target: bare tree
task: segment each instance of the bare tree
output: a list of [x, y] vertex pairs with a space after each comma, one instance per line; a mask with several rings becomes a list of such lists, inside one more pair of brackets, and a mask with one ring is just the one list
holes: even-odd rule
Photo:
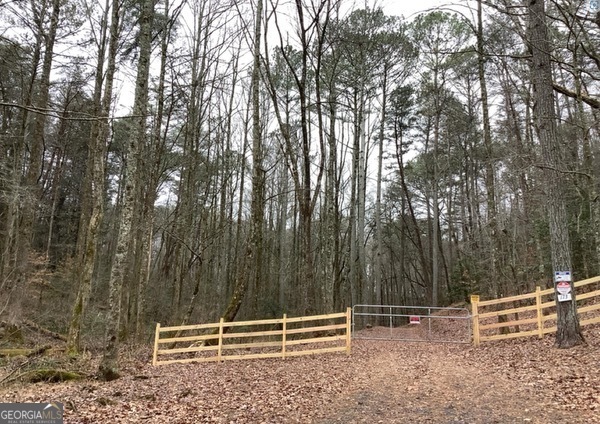
[[[317, 143], [313, 142], [310, 101], [311, 97], [311, 73], [315, 73], [317, 81], [322, 68], [322, 61], [324, 37], [319, 35], [327, 30], [336, 1], [322, 0], [307, 5], [299, 0], [295, 0], [294, 5], [296, 23], [298, 27], [299, 49], [294, 51], [285, 41], [286, 35], [274, 13], [280, 44], [277, 49], [292, 76], [299, 102], [294, 118], [295, 124], [290, 123], [290, 111], [280, 105], [281, 101], [268, 61], [266, 65], [265, 78], [278, 123], [282, 142], [281, 147], [293, 181], [299, 213], [299, 232], [302, 264], [299, 270], [300, 297], [299, 301], [300, 309], [304, 312], [312, 310], [311, 301], [316, 292], [313, 248], [313, 215], [319, 195], [325, 168], [324, 121], [317, 115]], [[317, 155], [316, 173], [313, 167], [314, 161], [313, 156], [315, 150]], [[311, 44], [311, 40], [317, 40], [315, 50]], [[316, 93], [315, 97], [320, 99], [321, 93]], [[316, 114], [321, 112], [320, 104]], [[314, 89], [320, 90], [318, 83]]]

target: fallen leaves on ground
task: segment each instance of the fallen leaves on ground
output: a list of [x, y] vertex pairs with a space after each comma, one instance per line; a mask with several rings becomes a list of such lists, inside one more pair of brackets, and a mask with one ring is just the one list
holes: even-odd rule
[[[0, 390], [0, 402], [63, 402], [65, 406], [65, 423], [349, 423], [540, 423], [600, 423], [600, 329], [588, 327], [584, 330], [589, 345], [566, 350], [554, 349], [552, 335], [541, 340], [530, 338], [484, 344], [478, 348], [467, 345], [358, 340], [353, 343], [352, 355], [338, 354], [280, 359], [233, 361], [221, 363], [175, 364], [151, 367], [149, 351], [126, 355], [121, 379], [107, 383], [92, 379], [54, 384], [45, 383], [12, 385]], [[89, 361], [90, 370], [97, 365], [92, 357]]]

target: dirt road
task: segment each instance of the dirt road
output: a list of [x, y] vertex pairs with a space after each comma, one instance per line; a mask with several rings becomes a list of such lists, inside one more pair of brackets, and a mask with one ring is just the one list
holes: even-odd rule
[[[444, 345], [408, 343], [358, 341], [355, 345], [355, 353], [366, 361], [354, 381], [357, 390], [337, 403], [331, 415], [317, 422], [322, 423], [486, 423], [600, 423], [600, 412], [588, 410], [563, 410], [568, 405], [561, 405], [553, 394], [560, 387], [552, 386], [541, 389], [536, 381], [520, 381], [524, 372], [536, 374], [534, 370], [518, 370], [520, 358], [515, 358], [515, 372], [514, 377], [496, 368], [484, 367], [489, 358], [479, 353], [486, 352], [463, 345]], [[566, 404], [571, 399], [565, 398]]]

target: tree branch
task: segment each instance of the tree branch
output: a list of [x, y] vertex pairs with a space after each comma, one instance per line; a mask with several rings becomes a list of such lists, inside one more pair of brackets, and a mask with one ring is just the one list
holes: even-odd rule
[[591, 180], [592, 176], [591, 175], [584, 172], [578, 171], [574, 171], [562, 169], [559, 169], [555, 167], [547, 165], [539, 164], [535, 164], [533, 165], [541, 169], [546, 169], [551, 170], [564, 174], [570, 174], [582, 176], [586, 177]]
[[569, 97], [575, 98], [576, 99], [580, 99], [591, 107], [595, 109], [600, 109], [600, 101], [592, 97], [583, 94], [579, 94], [575, 92], [569, 90], [555, 83], [553, 85], [554, 90]]
[[0, 107], [13, 107], [29, 111], [30, 112], [40, 114], [51, 117], [71, 121], [95, 121], [112, 120], [132, 118], [141, 117], [140, 115], [131, 115], [115, 116], [111, 117], [107, 116], [106, 117], [96, 116], [88, 114], [81, 112], [75, 112], [86, 116], [78, 117], [68, 117], [63, 115], [59, 113], [54, 110], [45, 108], [41, 108], [19, 104], [10, 103], [4, 102], [0, 102]]

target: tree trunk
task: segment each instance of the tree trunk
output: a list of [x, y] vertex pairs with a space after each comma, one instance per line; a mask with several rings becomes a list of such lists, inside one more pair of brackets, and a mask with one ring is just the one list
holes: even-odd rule
[[339, 257], [339, 233], [340, 227], [338, 198], [339, 200], [339, 186], [337, 183], [337, 145], [336, 141], [337, 97], [335, 82], [330, 81], [329, 97], [328, 101], [329, 111], [328, 158], [327, 164], [326, 187], [325, 193], [326, 201], [326, 217], [327, 225], [326, 232], [325, 265], [328, 270], [325, 274], [326, 280], [324, 284], [325, 288], [324, 313], [333, 313], [339, 302], [335, 300], [340, 298]]
[[242, 260], [244, 265], [239, 267], [236, 276], [236, 284], [230, 301], [223, 315], [224, 321], [233, 321], [239, 310], [247, 291], [249, 281], [254, 270], [255, 286], [259, 287], [258, 279], [264, 278], [259, 271], [262, 254], [263, 243], [264, 197], [265, 172], [263, 168], [263, 148], [260, 118], [260, 50], [263, 7], [263, 0], [258, 0], [255, 19], [253, 54], [252, 87], [252, 109], [253, 113], [252, 126], [252, 145], [253, 169], [251, 203], [251, 226], [249, 239], [246, 244], [245, 254]]
[[483, 137], [485, 153], [485, 183], [487, 195], [487, 219], [489, 224], [491, 237], [491, 269], [490, 278], [493, 297], [499, 297], [498, 278], [498, 260], [497, 256], [499, 251], [496, 204], [495, 174], [489, 113], [487, 83], [485, 72], [485, 65], [486, 59], [484, 49], [482, 11], [482, 0], [478, 0], [477, 19], [478, 76], [480, 85], [483, 128]]
[[374, 278], [375, 304], [379, 305], [382, 304], [382, 249], [383, 237], [382, 238], [381, 210], [382, 174], [385, 131], [386, 112], [388, 68], [386, 64], [383, 72], [382, 91], [382, 101], [379, 134], [379, 144], [377, 164], [377, 177], [376, 186], [375, 213], [374, 252], [374, 265], [373, 274]]
[[131, 131], [128, 142], [124, 176], [124, 191], [119, 223], [119, 230], [115, 255], [110, 275], [109, 286], [109, 311], [107, 319], [104, 353], [99, 369], [102, 378], [108, 381], [119, 377], [119, 366], [118, 355], [122, 289], [127, 267], [128, 250], [132, 237], [133, 214], [135, 205], [137, 162], [140, 147], [145, 139], [147, 105], [148, 101], [148, 84], [151, 50], [152, 24], [154, 0], [145, 0], [143, 4], [140, 19], [140, 48], [135, 93]]
[[439, 212], [438, 189], [439, 183], [438, 179], [439, 175], [438, 157], [440, 134], [441, 107], [440, 103], [438, 81], [438, 68], [434, 69], [434, 89], [436, 90], [434, 103], [435, 115], [434, 119], [433, 158], [432, 206], [433, 208], [432, 220], [431, 253], [431, 278], [432, 282], [431, 289], [431, 305], [435, 307], [438, 306], [439, 288], [439, 220]]
[[[112, 1], [112, 15], [110, 28], [107, 70], [104, 76], [104, 67], [108, 18], [111, 1], [107, 0], [100, 30], [100, 40], [94, 90], [94, 105], [100, 119], [92, 125], [88, 154], [86, 174], [83, 186], [84, 198], [77, 245], [77, 256], [78, 270], [75, 274], [78, 281], [78, 290], [71, 316], [68, 333], [67, 351], [73, 353], [78, 352], [80, 346], [81, 328], [92, 286], [93, 275], [96, 262], [100, 226], [103, 216], [105, 170], [105, 153], [109, 127], [108, 118], [112, 102], [114, 76], [116, 72], [116, 57], [118, 49], [120, 26], [120, 16], [121, 10], [117, 2]], [[102, 94], [102, 82], [105, 77], [104, 94]]]
[[[564, 188], [565, 184], [564, 177], [560, 170], [564, 165], [560, 143], [558, 139], [550, 54], [551, 50], [546, 22], [544, 0], [529, 0], [529, 31], [532, 56], [531, 75], [533, 84], [534, 114], [536, 128], [541, 147], [544, 164], [544, 174], [547, 192], [547, 210], [550, 230], [552, 261], [554, 272], [561, 271], [571, 271], [572, 266], [567, 214]], [[556, 346], [560, 348], [567, 348], [584, 343], [584, 339], [580, 329], [573, 283], [571, 282], [572, 300], [560, 302], [556, 295], [557, 319], [558, 328], [556, 336]]]
[[[25, 178], [26, 189], [30, 190], [26, 198], [30, 200], [24, 205], [20, 228], [21, 234], [18, 254], [21, 262], [26, 261], [30, 251], [34, 234], [34, 225], [36, 221], [36, 212], [40, 196], [39, 180], [41, 175], [45, 144], [44, 139], [45, 135], [46, 113], [34, 113], [29, 116], [31, 122], [27, 123], [28, 129], [25, 134], [29, 156], [29, 162]], [[38, 25], [39, 37], [43, 37], [45, 44], [45, 50], [42, 65], [42, 71], [34, 99], [34, 106], [44, 111], [48, 106], [50, 95], [50, 78], [54, 53], [54, 47], [59, 23], [61, 0], [53, 0], [49, 26], [47, 34], [43, 32], [43, 16], [39, 16], [34, 20], [39, 21]]]

